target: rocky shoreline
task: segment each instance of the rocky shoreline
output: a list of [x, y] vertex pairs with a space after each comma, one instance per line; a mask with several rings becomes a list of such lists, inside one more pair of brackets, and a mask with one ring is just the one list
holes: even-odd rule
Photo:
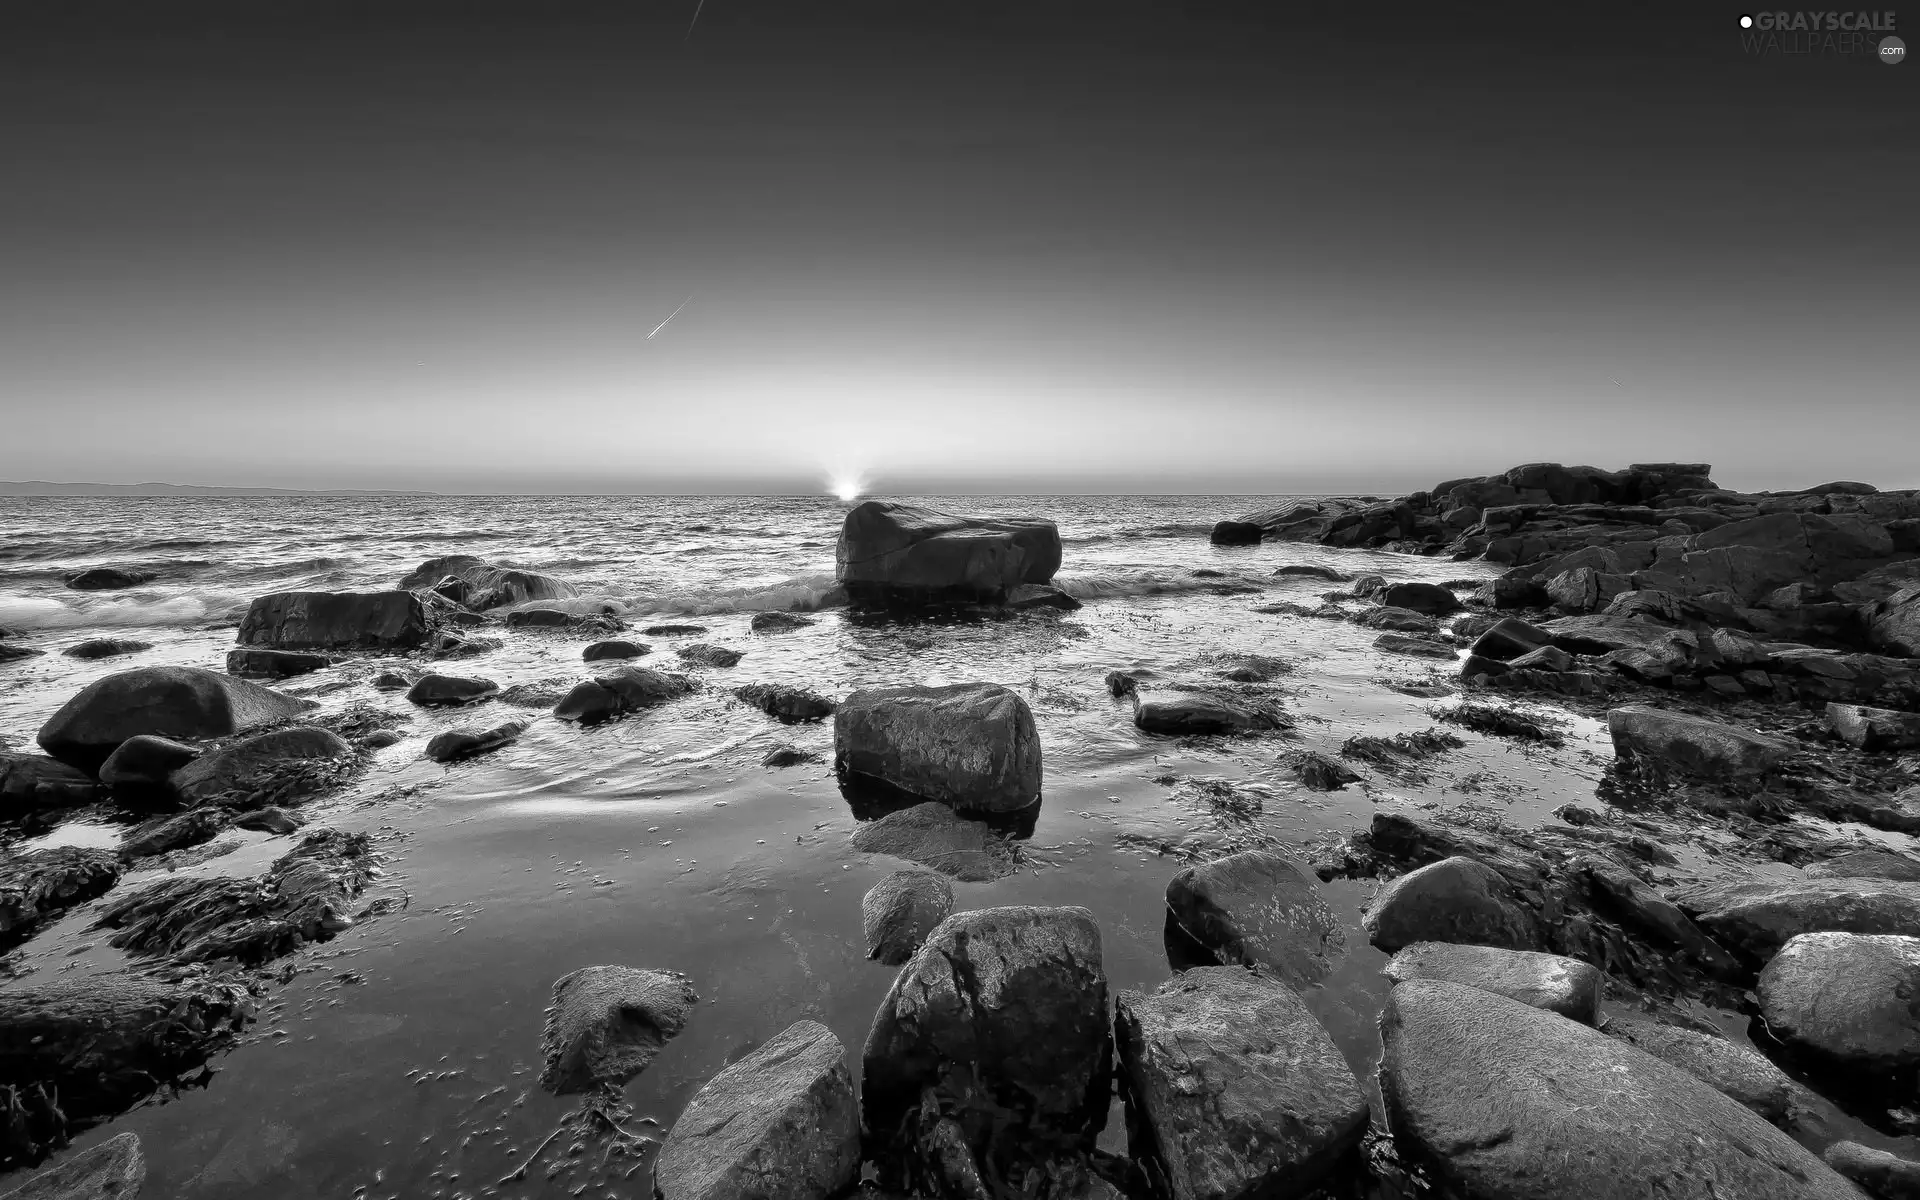
[[[1531, 831], [1389, 812], [1309, 854], [1272, 846], [1204, 851], [1165, 885], [1169, 980], [1152, 990], [1108, 994], [1099, 913], [1077, 907], [955, 907], [949, 879], [987, 883], [1006, 874], [1044, 801], [1042, 750], [1027, 700], [993, 683], [857, 689], [845, 696], [723, 681], [746, 648], [683, 641], [673, 670], [651, 670], [619, 613], [559, 579], [462, 556], [432, 560], [381, 593], [280, 592], [251, 602], [224, 668], [134, 667], [88, 685], [45, 721], [38, 754], [0, 751], [0, 821], [28, 830], [95, 803], [151, 814], [116, 851], [60, 849], [0, 857], [0, 953], [82, 905], [142, 967], [69, 984], [0, 983], [0, 1171], [30, 1165], [158, 1087], [178, 1086], [229, 1044], [273, 983], [271, 964], [382, 912], [362, 897], [380, 858], [363, 836], [312, 827], [259, 878], [191, 877], [120, 890], [128, 867], [203, 846], [232, 825], [294, 836], [302, 806], [352, 780], [370, 749], [398, 741], [396, 714], [368, 707], [318, 718], [311, 703], [264, 686], [361, 655], [407, 656], [390, 685], [412, 706], [463, 709], [530, 685], [440, 669], [516, 637], [597, 636], [570, 691], [529, 697], [571, 726], [611, 723], [717, 688], [782, 725], [832, 720], [835, 771], [862, 824], [856, 848], [916, 864], [877, 885], [862, 904], [870, 958], [901, 967], [855, 1067], [832, 1032], [803, 1020], [727, 1067], [700, 1091], [653, 1157], [654, 1189], [663, 1198], [826, 1197], [861, 1191], [983, 1198], [1330, 1196], [1910, 1196], [1920, 1167], [1920, 858], [1805, 832], [1802, 813], [1906, 836], [1920, 826], [1920, 498], [1849, 483], [1761, 496], [1716, 489], [1704, 464], [1642, 464], [1617, 472], [1537, 463], [1384, 502], [1324, 501], [1220, 522], [1214, 544], [1283, 540], [1493, 563], [1504, 575], [1455, 587], [1284, 566], [1332, 586], [1317, 605], [1256, 605], [1247, 619], [1315, 618], [1376, 630], [1378, 649], [1434, 665], [1435, 727], [1392, 738], [1348, 738], [1337, 755], [1288, 749], [1287, 661], [1227, 653], [1183, 677], [1119, 668], [1106, 681], [1140, 732], [1160, 738], [1272, 738], [1309, 790], [1350, 787], [1365, 768], [1405, 772], [1460, 743], [1448, 725], [1522, 743], [1552, 741], [1554, 709], [1604, 719], [1615, 749], [1596, 798]], [[871, 501], [847, 513], [837, 557], [843, 602], [863, 621], [995, 620], [1079, 603], [1052, 585], [1063, 547], [1049, 520], [984, 521]], [[699, 985], [665, 964], [586, 964], [555, 984], [542, 1086], [583, 1100], [569, 1132], [636, 1156], [619, 1092], [687, 1022]], [[1321, 889], [1345, 879], [1379, 880], [1363, 934], [1391, 959], [1378, 1080], [1359, 1079], [1301, 998], [1350, 952]], [[524, 722], [441, 733], [422, 752], [452, 762], [513, 744]], [[1759, 1055], [1700, 1026], [1701, 1005], [1749, 1014]], [[1690, 877], [1675, 850], [1708, 842], [1736, 877]], [[1126, 1110], [1126, 1154], [1096, 1145], [1114, 1097]], [[751, 632], [775, 637], [809, 618], [767, 613]], [[1865, 1123], [1902, 1154], [1855, 1144], [1850, 1123]], [[700, 628], [658, 626], [641, 637], [699, 637]]]

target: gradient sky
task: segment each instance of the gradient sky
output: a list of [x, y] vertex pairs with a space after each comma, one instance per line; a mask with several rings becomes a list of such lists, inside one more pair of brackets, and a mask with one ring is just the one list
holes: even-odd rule
[[1401, 490], [1530, 461], [1708, 460], [1729, 486], [1788, 489], [1839, 477], [1920, 487], [1920, 302], [1911, 241], [1920, 204], [1920, 64], [1744, 55], [1733, 5], [1357, 5], [708, 0], [689, 39], [693, 2], [99, 4], [8, 5], [0, 34], [0, 478], [470, 491], [805, 491], [850, 474], [881, 490], [1227, 492]]

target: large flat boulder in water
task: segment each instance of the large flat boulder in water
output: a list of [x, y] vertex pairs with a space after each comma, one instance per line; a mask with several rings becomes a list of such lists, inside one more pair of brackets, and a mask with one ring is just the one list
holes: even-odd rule
[[906, 686], [856, 690], [840, 703], [834, 715], [836, 770], [854, 782], [871, 779], [908, 796], [943, 803], [961, 811], [994, 813], [1020, 811], [1039, 801], [1042, 774], [1040, 742], [1030, 708], [1019, 695], [994, 683], [966, 683], [939, 687]]
[[1691, 1074], [1587, 1026], [1480, 989], [1437, 980], [1413, 980], [1394, 989], [1385, 1006], [1380, 1084], [1391, 1128], [1402, 1152], [1427, 1162], [1441, 1183], [1478, 1200], [1722, 1200], [1860, 1200], [1852, 1185], [1767, 1121]]
[[680, 1033], [699, 998], [688, 978], [676, 972], [607, 965], [584, 967], [556, 980], [543, 1034], [542, 1049], [544, 1064], [538, 1083], [548, 1092], [561, 1095], [619, 1086], [644, 1069], [669, 1039]]
[[664, 1139], [654, 1164], [655, 1191], [660, 1200], [826, 1200], [851, 1184], [860, 1162], [859, 1114], [842, 1044], [823, 1024], [803, 1019], [717, 1074], [696, 1093]]
[[962, 881], [982, 882], [998, 879], [1012, 873], [1008, 854], [996, 853], [998, 837], [986, 823], [962, 817], [945, 805], [930, 801], [895, 811], [861, 824], [852, 837], [853, 848], [863, 852], [890, 856], [918, 863]]
[[312, 703], [222, 673], [193, 667], [149, 666], [118, 672], [93, 682], [66, 702], [40, 729], [37, 741], [51, 756], [89, 770], [97, 769], [123, 741], [142, 734], [194, 740], [226, 737], [285, 720], [316, 706]]
[[1714, 779], [1754, 779], [1778, 765], [1791, 751], [1789, 744], [1729, 724], [1645, 705], [1629, 705], [1610, 710], [1607, 722], [1617, 756], [1626, 757], [1643, 756], [1678, 768], [1687, 773]]
[[371, 650], [410, 649], [424, 645], [434, 632], [427, 605], [412, 591], [399, 590], [363, 593], [347, 592], [291, 591], [254, 598], [236, 636], [240, 645], [286, 649], [338, 649]]
[[1003, 602], [1009, 590], [1020, 584], [1047, 584], [1059, 568], [1063, 549], [1055, 523], [1038, 518], [1005, 520], [959, 516], [892, 502], [868, 501], [847, 512], [836, 553], [836, 578], [856, 605], [922, 604], [949, 601]]
[[1913, 1078], [1920, 1059], [1920, 937], [1817, 932], [1798, 935], [1787, 942], [1760, 974], [1757, 991], [1761, 1012], [1774, 1036], [1818, 1067], [1887, 1086]]
[[1340, 925], [1321, 895], [1318, 880], [1287, 853], [1256, 848], [1182, 870], [1166, 887], [1169, 917], [1188, 938], [1224, 963], [1265, 966], [1293, 987], [1307, 987], [1323, 981], [1346, 955], [1346, 944]]
[[1151, 993], [1122, 992], [1116, 1007], [1116, 1048], [1133, 1113], [1128, 1125], [1145, 1136], [1129, 1138], [1135, 1158], [1157, 1157], [1175, 1200], [1218, 1200], [1306, 1194], [1356, 1150], [1368, 1124], [1368, 1105], [1344, 1056], [1298, 995], [1277, 980], [1239, 967], [1202, 967], [1183, 972]]

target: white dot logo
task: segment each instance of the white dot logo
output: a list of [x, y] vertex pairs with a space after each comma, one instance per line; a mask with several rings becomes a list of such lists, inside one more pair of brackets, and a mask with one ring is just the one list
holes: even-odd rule
[[1754, 18], [1750, 15], [1742, 15], [1739, 19], [1739, 24], [1742, 29], [1750, 29], [1754, 23]]
[[1906, 53], [1906, 47], [1904, 41], [1896, 36], [1890, 36], [1883, 39], [1878, 45], [1878, 57], [1883, 64], [1890, 65], [1897, 65], [1903, 61]]

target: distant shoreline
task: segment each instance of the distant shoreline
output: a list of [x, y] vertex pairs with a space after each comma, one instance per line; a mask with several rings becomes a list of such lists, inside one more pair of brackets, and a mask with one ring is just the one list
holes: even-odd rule
[[[465, 498], [657, 497], [670, 496], [704, 497], [727, 496], [778, 498], [828, 497], [830, 493], [778, 491], [769, 492], [687, 491], [641, 492], [442, 492], [422, 490], [254, 488], [154, 483], [126, 484], [56, 483], [37, 481], [0, 481], [0, 498], [175, 497], [202, 498], [397, 497], [448, 499]], [[1212, 496], [1265, 497], [1350, 497], [1383, 496], [1388, 493], [1350, 491], [1328, 492], [1290, 490], [1284, 491], [1162, 492], [1066, 492], [1056, 493], [1021, 491], [965, 492], [934, 491], [874, 493], [860, 499], [884, 498], [890, 496], [1015, 497], [1159, 496], [1174, 497]]]

